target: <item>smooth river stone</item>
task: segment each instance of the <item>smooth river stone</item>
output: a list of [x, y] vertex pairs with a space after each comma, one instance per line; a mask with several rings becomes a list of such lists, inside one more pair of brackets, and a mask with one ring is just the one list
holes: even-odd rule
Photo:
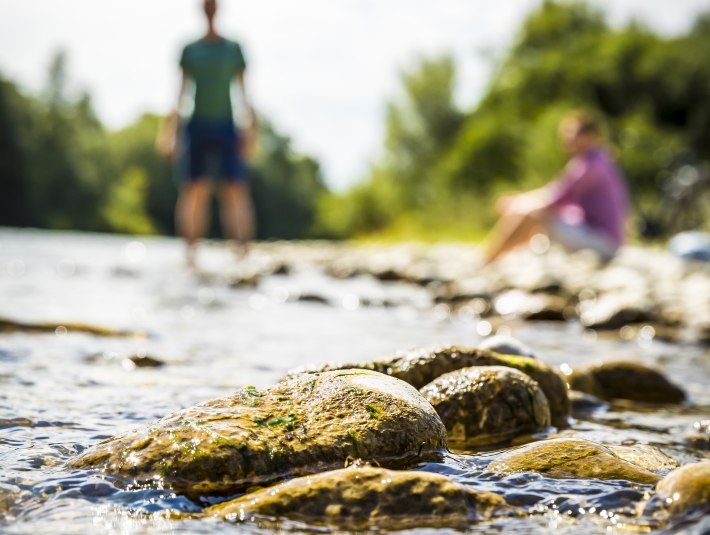
[[546, 397], [536, 382], [519, 370], [498, 366], [485, 366], [462, 369], [442, 375], [419, 391], [433, 405], [446, 427], [450, 445], [461, 449], [506, 443], [519, 435], [541, 431], [550, 426], [550, 411]]
[[352, 530], [382, 529], [397, 530], [427, 527], [436, 528], [464, 528], [472, 522], [489, 519], [500, 513], [510, 514], [514, 511], [501, 496], [493, 493], [469, 489], [442, 475], [420, 471], [394, 471], [371, 466], [352, 467], [294, 479], [209, 508], [205, 511], [206, 515], [218, 516], [232, 522], [249, 521], [270, 521], [286, 519], [311, 525]]
[[310, 474], [342, 467], [347, 459], [360, 458], [398, 467], [445, 449], [447, 445], [446, 431], [434, 408], [411, 385], [392, 377], [366, 370], [343, 370], [331, 372], [298, 375], [264, 390], [248, 387], [238, 390], [234, 395], [209, 401], [165, 417], [144, 428], [105, 441], [88, 450], [69, 464], [73, 468], [95, 469], [129, 478], [137, 482], [169, 487], [190, 497], [235, 492], [252, 486], [269, 484], [285, 478]]
[[661, 479], [658, 475], [644, 468], [622, 459], [609, 448], [587, 440], [572, 438], [558, 438], [530, 444], [508, 451], [487, 466], [489, 471], [507, 473], [522, 472], [536, 472], [552, 478], [569, 479], [591, 479], [612, 480], [619, 479], [646, 484], [653, 484]]

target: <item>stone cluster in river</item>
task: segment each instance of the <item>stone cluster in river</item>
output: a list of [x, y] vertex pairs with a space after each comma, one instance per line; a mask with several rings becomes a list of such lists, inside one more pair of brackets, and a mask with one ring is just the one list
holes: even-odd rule
[[457, 346], [444, 346], [431, 348], [419, 348], [401, 352], [390, 357], [359, 363], [333, 363], [317, 366], [306, 366], [291, 373], [316, 372], [343, 369], [359, 368], [372, 370], [396, 377], [410, 384], [416, 388], [422, 388], [444, 374], [470, 367], [493, 366], [501, 366], [516, 369], [527, 375], [537, 383], [547, 399], [553, 425], [565, 428], [568, 424], [567, 419], [570, 413], [570, 404], [565, 383], [561, 376], [548, 365], [540, 360], [514, 355], [504, 355], [473, 347]]
[[[207, 508], [198, 515], [277, 528], [283, 520], [334, 529], [404, 529], [421, 527], [465, 529], [473, 522], [531, 513], [519, 507], [525, 503], [462, 485], [445, 475], [410, 469], [440, 458], [448, 447], [464, 450], [487, 449], [504, 444], [532, 442], [497, 454], [484, 469], [500, 476], [534, 472], [545, 478], [625, 481], [639, 489], [627, 493], [642, 525], [669, 525], [681, 515], [707, 511], [709, 462], [677, 468], [678, 463], [651, 445], [606, 445], [574, 436], [574, 429], [553, 436], [551, 425], [566, 428], [571, 407], [564, 378], [541, 360], [530, 356], [506, 355], [475, 347], [446, 346], [432, 349], [416, 349], [360, 364], [331, 364], [295, 372], [267, 390], [244, 386], [232, 396], [205, 402], [94, 446], [70, 462], [72, 468], [93, 469], [143, 485], [165, 486], [198, 501], [246, 491], [242, 496]], [[586, 411], [606, 410], [604, 399], [667, 403], [684, 401], [687, 395], [657, 371], [636, 363], [612, 361], [579, 369], [567, 376], [576, 399], [586, 399]], [[513, 338], [491, 338], [482, 345], [530, 355], [535, 354]], [[625, 395], [625, 385], [643, 392], [641, 396]], [[649, 501], [643, 497], [654, 485], [658, 487]]]
[[[710, 263], [688, 262], [658, 249], [626, 247], [608, 264], [601, 263], [595, 255], [586, 250], [570, 254], [554, 247], [544, 255], [523, 250], [512, 253], [493, 266], [482, 268], [478, 248], [453, 244], [430, 245], [346, 246], [319, 243], [300, 248], [284, 244], [265, 244], [254, 257], [252, 271], [263, 265], [264, 274], [272, 273], [275, 265], [294, 271], [306, 265], [321, 267], [329, 276], [340, 278], [370, 276], [384, 282], [400, 282], [426, 288], [433, 302], [446, 307], [452, 312], [486, 319], [492, 322], [517, 318], [532, 321], [578, 321], [587, 328], [601, 331], [619, 330], [623, 337], [654, 337], [710, 343]], [[309, 298], [322, 303], [331, 301], [310, 291]], [[386, 298], [381, 301], [396, 304]]]

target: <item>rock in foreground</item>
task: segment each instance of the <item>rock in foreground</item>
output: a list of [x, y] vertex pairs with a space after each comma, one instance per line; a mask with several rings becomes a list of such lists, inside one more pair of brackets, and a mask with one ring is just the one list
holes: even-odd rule
[[484, 366], [458, 370], [441, 376], [419, 391], [433, 405], [446, 427], [450, 445], [462, 449], [504, 443], [524, 433], [531, 433], [543, 430], [550, 425], [550, 413], [547, 399], [535, 381], [516, 369], [497, 366]]
[[679, 514], [697, 511], [701, 513], [710, 513], [710, 459], [697, 463], [688, 464], [669, 473], [657, 486], [657, 493], [648, 505], [647, 512]]
[[443, 475], [417, 471], [393, 471], [380, 468], [356, 466], [292, 480], [207, 509], [205, 514], [218, 516], [231, 521], [257, 520], [261, 518], [294, 520], [309, 524], [350, 530], [383, 529], [396, 530], [420, 527], [441, 527], [464, 528], [472, 521], [489, 519], [495, 514], [512, 510], [501, 496], [486, 492], [477, 492], [462, 486]]
[[645, 403], [664, 403], [673, 404], [682, 403], [686, 398], [684, 391], [672, 383], [659, 371], [637, 362], [614, 361], [593, 365], [575, 371], [569, 378], [570, 387], [605, 400], [622, 399]]
[[552, 478], [595, 479], [608, 480], [621, 479], [638, 483], [653, 484], [660, 480], [659, 476], [644, 468], [623, 460], [607, 447], [586, 440], [560, 438], [533, 443], [510, 451], [504, 454], [488, 466], [489, 471], [508, 473], [519, 472], [536, 472]]
[[360, 458], [398, 467], [422, 454], [429, 454], [447, 447], [445, 427], [431, 405], [411, 386], [397, 379], [365, 370], [342, 371], [299, 375], [262, 391], [252, 387], [241, 388], [232, 396], [212, 400], [158, 420], [147, 428], [108, 440], [87, 451], [70, 464], [75, 468], [93, 468], [132, 479], [140, 483], [159, 483], [191, 497], [237, 491], [251, 486], [267, 484], [288, 477], [310, 474], [341, 467], [347, 458]]
[[570, 409], [569, 400], [567, 396], [567, 387], [562, 378], [546, 364], [537, 360], [525, 357], [499, 354], [486, 350], [461, 346], [443, 346], [445, 347], [418, 349], [398, 353], [394, 357], [357, 364], [327, 364], [317, 369], [299, 370], [310, 372], [354, 368], [370, 369], [396, 377], [419, 389], [444, 374], [464, 368], [480, 366], [503, 366], [520, 370], [537, 382], [547, 398], [552, 418], [552, 423], [559, 427], [566, 427]]

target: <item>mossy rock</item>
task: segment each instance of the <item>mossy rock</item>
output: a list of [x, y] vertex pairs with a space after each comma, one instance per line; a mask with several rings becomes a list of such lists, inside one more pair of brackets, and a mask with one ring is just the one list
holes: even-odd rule
[[260, 521], [272, 524], [281, 520], [292, 520], [315, 526], [353, 530], [381, 529], [396, 530], [426, 527], [437, 528], [464, 528], [473, 521], [489, 519], [499, 513], [510, 513], [514, 511], [501, 496], [487, 492], [477, 492], [462, 486], [443, 475], [418, 471], [395, 471], [367, 466], [355, 467], [331, 471], [312, 476], [294, 479], [209, 508], [204, 511], [206, 515], [217, 516], [230, 521]]
[[617, 479], [646, 484], [653, 484], [660, 480], [659, 476], [648, 470], [622, 459], [610, 449], [597, 443], [582, 439], [559, 438], [529, 444], [506, 452], [488, 466], [489, 471], [508, 473], [519, 472], [536, 472], [552, 478], [569, 479], [590, 479], [613, 480]]
[[269, 484], [285, 478], [310, 474], [341, 467], [348, 458], [360, 458], [398, 467], [426, 455], [441, 451], [447, 447], [446, 430], [434, 409], [413, 387], [395, 378], [365, 370], [342, 370], [331, 372], [299, 375], [264, 390], [248, 387], [238, 390], [234, 395], [209, 401], [160, 419], [144, 429], [128, 433], [98, 444], [71, 462], [73, 468], [95, 469], [129, 478], [140, 484], [159, 484], [191, 497], [234, 492], [251, 486]]
[[611, 361], [589, 366], [579, 370], [575, 370], [568, 379], [570, 388], [584, 392], [605, 400], [621, 399], [645, 403], [677, 404], [685, 401], [686, 396], [683, 390], [669, 381], [661, 372], [638, 362], [616, 361]]
[[570, 405], [564, 380], [549, 366], [541, 361], [526, 357], [511, 355], [503, 355], [482, 349], [460, 346], [445, 346], [437, 348], [417, 349], [401, 352], [389, 358], [356, 364], [339, 364], [333, 363], [315, 368], [306, 368], [299, 371], [311, 372], [355, 368], [369, 369], [397, 377], [417, 388], [421, 388], [444, 374], [464, 368], [480, 366], [502, 366], [518, 369], [538, 382], [548, 400], [553, 424], [558, 427], [566, 427], [568, 423], [567, 419], [570, 413]]
[[647, 504], [646, 513], [661, 516], [670, 515], [676, 515], [693, 512], [710, 513], [710, 459], [685, 465], [669, 473], [657, 486], [657, 493]]
[[536, 382], [519, 370], [498, 366], [482, 366], [462, 369], [442, 375], [419, 391], [433, 405], [446, 427], [450, 446], [463, 449], [504, 443], [522, 434], [540, 431], [550, 426], [550, 411], [546, 397]]

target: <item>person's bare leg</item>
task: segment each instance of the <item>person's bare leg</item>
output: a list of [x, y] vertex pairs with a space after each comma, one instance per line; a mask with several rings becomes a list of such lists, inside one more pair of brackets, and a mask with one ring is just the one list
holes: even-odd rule
[[176, 224], [178, 233], [184, 238], [186, 246], [186, 261], [189, 268], [194, 269], [196, 262], [196, 248], [198, 240], [204, 236], [207, 228], [209, 213], [209, 202], [211, 191], [211, 184], [204, 178], [196, 181], [187, 183], [181, 187], [176, 206]]
[[548, 234], [548, 228], [545, 221], [537, 217], [526, 214], [504, 215], [496, 225], [491, 233], [494, 237], [493, 241], [489, 246], [484, 256], [484, 265], [488, 265], [495, 261], [502, 256], [521, 245], [528, 243], [533, 236], [540, 233]]
[[244, 256], [248, 251], [249, 243], [253, 235], [254, 224], [250, 190], [247, 182], [240, 181], [238, 182], [225, 182], [220, 187], [221, 213], [222, 224], [225, 234], [237, 243], [237, 256]]

